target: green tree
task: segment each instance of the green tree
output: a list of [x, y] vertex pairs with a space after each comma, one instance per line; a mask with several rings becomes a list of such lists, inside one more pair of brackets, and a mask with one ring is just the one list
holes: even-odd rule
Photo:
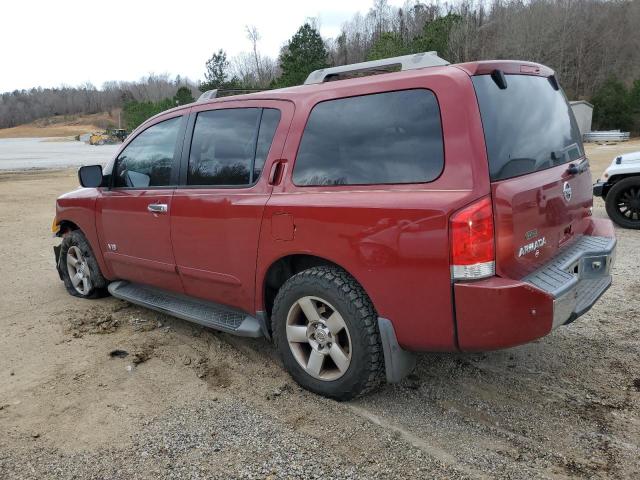
[[137, 127], [149, 118], [157, 114], [175, 106], [174, 101], [169, 98], [156, 102], [147, 101], [141, 102], [134, 100], [126, 102], [123, 107], [123, 115], [126, 128], [131, 131]]
[[184, 86], [178, 89], [173, 99], [176, 105], [185, 105], [194, 102], [195, 100], [190, 89]]
[[633, 83], [629, 92], [629, 98], [630, 106], [632, 114], [633, 122], [632, 132], [635, 134], [640, 134], [640, 79], [636, 79]]
[[231, 77], [230, 71], [230, 62], [228, 61], [226, 52], [222, 49], [212, 55], [210, 59], [206, 61], [205, 81], [200, 83], [199, 88], [202, 92], [214, 89], [233, 88], [237, 88], [238, 80], [236, 77]]
[[276, 86], [283, 87], [302, 84], [308, 75], [315, 70], [327, 67], [327, 52], [323, 41], [318, 31], [306, 22], [293, 36], [283, 50], [280, 56], [279, 61], [282, 72], [280, 76], [275, 82]]
[[636, 79], [633, 83], [629, 93], [629, 99], [631, 107], [634, 113], [640, 113], [640, 79]]
[[415, 53], [427, 51], [435, 51], [441, 56], [447, 55], [449, 48], [449, 40], [451, 31], [454, 26], [462, 20], [461, 15], [450, 13], [437, 18], [425, 24], [423, 28], [423, 33], [412, 41], [409, 53]]
[[593, 121], [595, 128], [600, 130], [615, 129], [620, 129], [624, 131], [631, 131], [633, 127], [632, 94], [626, 89], [625, 85], [614, 77], [610, 77], [601, 87], [597, 89], [590, 102], [594, 105]]
[[399, 34], [392, 32], [384, 32], [372, 46], [367, 55], [367, 60], [375, 60], [398, 56], [406, 54], [407, 50]]

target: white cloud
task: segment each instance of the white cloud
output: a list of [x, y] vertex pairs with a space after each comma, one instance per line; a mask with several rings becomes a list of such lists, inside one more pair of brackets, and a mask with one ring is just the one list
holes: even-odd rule
[[[373, 4], [372, 0], [261, 1], [257, 0], [231, 1], [161, 0], [116, 0], [100, 3], [77, 0], [53, 1], [20, 0], [3, 2], [0, 8], [0, 92], [40, 86], [76, 85], [88, 81], [97, 86], [108, 80], [135, 80], [152, 72], [178, 74], [196, 79], [203, 77], [204, 63], [214, 50], [223, 48], [232, 56], [251, 48], [245, 36], [244, 25], [256, 25], [262, 37], [260, 48], [262, 53], [275, 57], [282, 46], [308, 17], [319, 17], [322, 36], [331, 37], [337, 34], [342, 23], [358, 11], [365, 13]], [[400, 6], [401, 1], [389, 2]]]

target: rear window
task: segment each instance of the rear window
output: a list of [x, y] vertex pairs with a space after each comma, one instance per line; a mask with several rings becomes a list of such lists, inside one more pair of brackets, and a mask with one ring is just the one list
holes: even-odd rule
[[301, 141], [293, 173], [293, 180], [296, 185], [337, 185], [419, 183], [431, 181], [440, 175], [444, 163], [442, 132], [438, 103], [433, 92], [422, 89], [391, 92], [326, 101], [315, 106], [310, 115]]
[[506, 75], [507, 89], [500, 89], [489, 75], [473, 76], [473, 82], [477, 96], [481, 113], [489, 164], [490, 175], [492, 182], [530, 173], [552, 167], [578, 159], [584, 155], [581, 136], [571, 109], [562, 91], [554, 89], [549, 81], [544, 77], [521, 75]]

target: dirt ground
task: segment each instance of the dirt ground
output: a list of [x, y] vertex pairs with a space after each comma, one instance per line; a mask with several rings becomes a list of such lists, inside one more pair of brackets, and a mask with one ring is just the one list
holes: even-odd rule
[[[389, 385], [363, 399], [340, 404], [302, 391], [288, 378], [268, 341], [242, 339], [218, 333], [110, 298], [87, 302], [68, 296], [55, 271], [50, 230], [56, 196], [77, 186], [75, 170], [0, 173], [0, 444], [0, 479], [82, 478], [512, 478], [637, 478], [640, 467], [640, 284], [638, 279], [640, 232], [617, 229], [619, 243], [613, 286], [588, 315], [540, 340], [520, 347], [490, 353], [421, 355], [415, 373], [399, 385]], [[591, 156], [596, 178], [617, 151], [602, 149]], [[603, 203], [596, 199], [595, 216], [604, 217]]]
[[118, 121], [118, 113], [119, 109], [114, 109], [113, 111], [86, 115], [75, 115], [55, 116], [37, 120], [31, 123], [9, 128], [0, 129], [0, 139], [5, 138], [60, 137], [74, 137], [81, 134], [104, 130], [109, 125], [116, 126]]
[[635, 138], [626, 142], [606, 144], [586, 143], [585, 150], [590, 162], [594, 181], [601, 176], [604, 171], [611, 163], [614, 158], [619, 155], [632, 152], [640, 151], [640, 138]]

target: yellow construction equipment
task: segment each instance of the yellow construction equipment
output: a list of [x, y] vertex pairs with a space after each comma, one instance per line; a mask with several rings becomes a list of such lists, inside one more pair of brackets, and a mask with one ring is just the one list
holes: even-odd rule
[[108, 129], [104, 132], [96, 132], [91, 135], [89, 141], [90, 145], [100, 145], [120, 143], [124, 141], [127, 135], [126, 129]]

